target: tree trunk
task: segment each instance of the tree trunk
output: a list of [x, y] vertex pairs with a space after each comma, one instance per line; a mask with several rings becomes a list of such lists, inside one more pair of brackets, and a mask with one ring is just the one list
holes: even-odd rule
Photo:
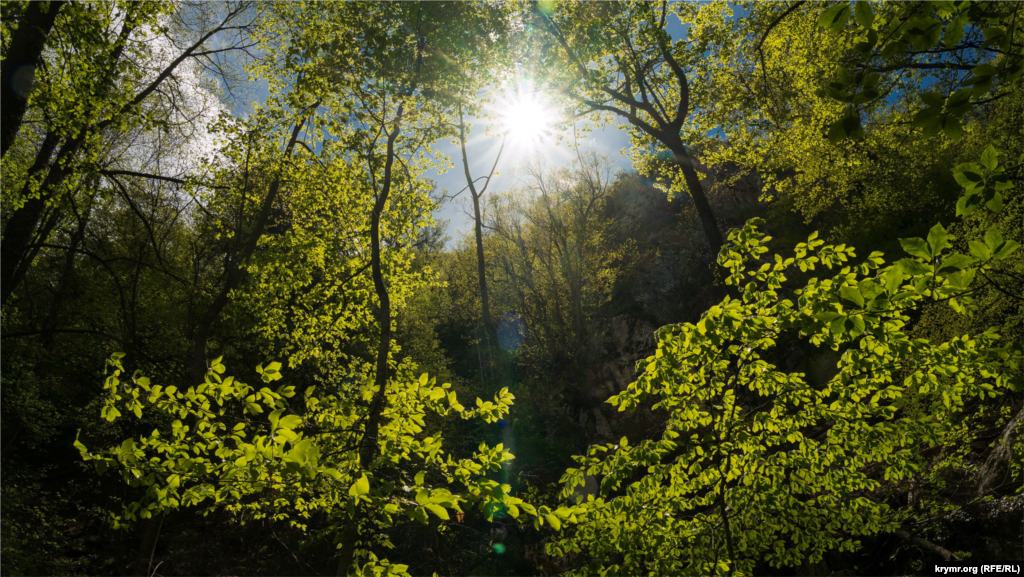
[[489, 354], [493, 353], [498, 344], [497, 333], [497, 328], [491, 316], [488, 292], [487, 288], [485, 259], [482, 238], [482, 215], [480, 207], [480, 201], [487, 188], [502, 154], [505, 142], [504, 137], [495, 161], [482, 189], [478, 193], [474, 180], [471, 175], [466, 148], [466, 131], [461, 104], [458, 109], [459, 115], [459, 135], [464, 171], [474, 207], [475, 235], [477, 258], [478, 281], [481, 295], [481, 310]]
[[62, 305], [75, 270], [74, 263], [77, 249], [83, 238], [92, 210], [91, 205], [80, 220], [76, 231], [72, 237], [66, 254], [63, 268], [47, 317], [42, 326], [45, 332], [43, 336], [43, 345], [46, 350], [52, 351], [55, 334], [54, 330], [59, 326]]
[[381, 191], [375, 203], [371, 217], [371, 269], [376, 295], [379, 301], [378, 320], [380, 331], [375, 370], [375, 391], [368, 411], [366, 428], [360, 443], [360, 467], [365, 470], [370, 468], [377, 449], [377, 436], [380, 418], [384, 405], [388, 375], [388, 359], [390, 351], [391, 331], [391, 314], [390, 297], [383, 277], [380, 241], [380, 218], [384, 210], [392, 187], [393, 167], [395, 157], [394, 144], [400, 131], [400, 121], [405, 104], [399, 106], [393, 131], [388, 135], [388, 139], [383, 181]]
[[158, 519], [154, 517], [147, 519], [140, 520], [138, 526], [141, 532], [139, 546], [134, 559], [128, 569], [129, 574], [134, 575], [145, 575], [148, 577], [152, 571], [152, 563], [164, 519], [167, 514], [161, 514]]
[[355, 548], [355, 542], [358, 537], [358, 511], [357, 517], [349, 521], [344, 527], [342, 531], [341, 543], [342, 545], [339, 556], [339, 561], [336, 572], [337, 577], [345, 577], [354, 562]]
[[478, 280], [480, 289], [482, 312], [482, 318], [485, 329], [489, 337], [493, 337], [495, 343], [497, 338], [496, 333], [496, 328], [491, 317], [487, 287], [484, 251], [482, 239], [482, 217], [480, 207], [479, 197], [473, 193], [472, 197], [474, 209], [475, 225], [475, 235], [477, 259], [477, 264]]
[[[5, 305], [13, 291], [31, 266], [32, 260], [29, 256], [33, 239], [37, 232], [40, 220], [47, 205], [56, 195], [59, 187], [65, 177], [65, 170], [61, 163], [70, 161], [77, 151], [81, 143], [81, 138], [64, 143], [51, 166], [50, 160], [59, 138], [53, 133], [49, 133], [44, 139], [33, 165], [29, 170], [27, 180], [22, 189], [22, 197], [27, 199], [24, 205], [14, 211], [7, 223], [4, 232], [3, 242], [0, 248], [0, 306]], [[30, 197], [32, 180], [46, 170], [49, 165], [49, 171], [39, 186], [38, 192]]]
[[721, 233], [699, 177], [694, 166], [694, 159], [681, 143], [677, 146], [673, 146], [672, 150], [676, 164], [681, 169], [690, 195], [693, 201], [707, 241], [712, 254], [712, 258], [716, 258], [723, 244]]
[[27, 106], [28, 98], [36, 67], [40, 59], [46, 40], [63, 5], [63, 0], [49, 2], [29, 2], [25, 12], [19, 20], [17, 29], [11, 35], [8, 53], [0, 65], [0, 99], [3, 103], [0, 113], [0, 157], [4, 156], [14, 141], [23, 119]]
[[[380, 219], [391, 191], [395, 156], [395, 142], [399, 134], [404, 108], [404, 103], [397, 108], [393, 130], [388, 135], [384, 173], [381, 190], [376, 200], [371, 216], [371, 272], [379, 305], [377, 320], [381, 327], [376, 360], [374, 383], [376, 387], [368, 410], [366, 427], [359, 445], [359, 469], [369, 470], [378, 449], [377, 436], [386, 393], [391, 335], [391, 314], [390, 297], [383, 278], [380, 235]], [[343, 532], [343, 543], [336, 575], [345, 575], [353, 564], [360, 512], [357, 508], [356, 514], [346, 525]]]

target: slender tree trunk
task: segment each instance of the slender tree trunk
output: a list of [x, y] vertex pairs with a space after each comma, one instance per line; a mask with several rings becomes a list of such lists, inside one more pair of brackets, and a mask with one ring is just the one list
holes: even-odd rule
[[[391, 315], [390, 298], [383, 276], [380, 241], [380, 220], [392, 188], [395, 142], [400, 132], [400, 123], [404, 108], [403, 104], [398, 107], [394, 128], [388, 135], [384, 173], [381, 190], [376, 200], [371, 216], [371, 272], [379, 305], [377, 319], [380, 326], [380, 334], [376, 359], [374, 384], [376, 389], [372, 398], [367, 417], [367, 423], [359, 445], [359, 467], [363, 470], [369, 470], [378, 448], [377, 439], [381, 415], [383, 411], [388, 377], [388, 362], [391, 340]], [[358, 524], [363, 512], [358, 507], [355, 516], [347, 521], [342, 533], [342, 546], [336, 574], [340, 576], [346, 575], [354, 561], [355, 541], [358, 536]]]
[[152, 517], [148, 519], [140, 520], [139, 525], [141, 534], [138, 548], [134, 558], [128, 568], [130, 575], [144, 575], [149, 576], [152, 569], [152, 563], [164, 519], [167, 514], [161, 514], [159, 518]]
[[498, 343], [497, 334], [497, 328], [491, 316], [486, 277], [486, 265], [482, 237], [482, 214], [480, 206], [480, 201], [492, 178], [503, 151], [505, 143], [505, 137], [503, 137], [501, 146], [491, 170], [487, 176], [483, 187], [478, 192], [470, 171], [466, 146], [466, 131], [461, 104], [458, 109], [460, 123], [459, 128], [460, 145], [464, 170], [474, 209], [478, 280], [481, 297], [482, 318], [488, 343], [488, 349], [491, 354]]
[[[273, 207], [280, 190], [280, 175], [278, 174], [271, 183], [252, 230], [244, 240], [235, 260], [229, 265], [224, 284], [216, 297], [197, 324], [193, 341], [192, 379], [195, 384], [204, 381], [207, 370], [207, 344], [212, 327], [230, 301], [230, 292], [240, 286], [245, 277], [245, 267], [248, 260], [254, 252], [268, 224]], [[284, 152], [284, 158], [290, 157], [305, 121], [303, 118], [293, 129]]]
[[354, 562], [355, 546], [355, 542], [358, 537], [358, 514], [356, 518], [350, 519], [343, 528], [341, 537], [342, 543], [339, 556], [339, 561], [336, 572], [337, 577], [345, 577]]
[[76, 254], [76, 250], [84, 237], [84, 233], [91, 215], [92, 207], [88, 207], [87, 211], [82, 217], [69, 245], [69, 249], [65, 256], [65, 261], [60, 279], [46, 319], [42, 327], [45, 332], [43, 338], [44, 349], [52, 350], [55, 333], [53, 332], [59, 325], [62, 305], [75, 270], [74, 263]]
[[383, 276], [380, 240], [380, 218], [383, 213], [392, 188], [394, 158], [394, 144], [400, 132], [400, 121], [405, 104], [399, 106], [394, 128], [388, 137], [386, 157], [382, 187], [374, 206], [371, 218], [371, 272], [375, 290], [379, 303], [377, 319], [380, 326], [380, 331], [375, 368], [375, 389], [368, 412], [366, 429], [360, 443], [360, 467], [365, 470], [370, 468], [377, 449], [377, 437], [380, 419], [384, 406], [388, 376], [388, 362], [391, 340], [391, 312], [390, 297]]
[[47, 38], [61, 9], [66, 2], [60, 1], [49, 2], [29, 2], [25, 12], [19, 20], [17, 29], [11, 35], [8, 53], [0, 65], [0, 100], [4, 104], [0, 108], [0, 157], [4, 156], [14, 141], [23, 119], [27, 106], [29, 90]]
[[492, 335], [491, 333], [496, 333], [496, 328], [491, 317], [486, 278], [486, 272], [484, 252], [482, 237], [482, 217], [480, 207], [480, 200], [478, 196], [473, 193], [472, 197], [474, 209], [475, 225], [475, 236], [477, 259], [477, 265], [478, 279], [481, 297], [482, 315], [482, 319], [488, 336], [494, 336], [496, 339], [496, 334]]

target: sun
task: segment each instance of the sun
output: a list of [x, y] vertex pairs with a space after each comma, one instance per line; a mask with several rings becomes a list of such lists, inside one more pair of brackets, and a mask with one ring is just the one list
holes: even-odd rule
[[510, 140], [521, 146], [533, 147], [549, 139], [552, 135], [557, 118], [552, 108], [538, 92], [521, 91], [512, 97], [504, 100], [500, 105], [499, 112], [503, 129], [508, 135]]

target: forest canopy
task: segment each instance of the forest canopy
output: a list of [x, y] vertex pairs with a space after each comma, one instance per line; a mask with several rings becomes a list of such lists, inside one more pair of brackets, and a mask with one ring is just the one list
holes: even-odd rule
[[[719, 2], [196, 2], [1, 2], [0, 348], [0, 570], [6, 574], [669, 575], [839, 575], [930, 574], [934, 565], [1024, 558], [1019, 532], [1024, 506], [1024, 269], [1021, 185], [1024, 178], [1024, 3], [987, 1]], [[465, 213], [454, 224], [439, 217], [454, 205]]]

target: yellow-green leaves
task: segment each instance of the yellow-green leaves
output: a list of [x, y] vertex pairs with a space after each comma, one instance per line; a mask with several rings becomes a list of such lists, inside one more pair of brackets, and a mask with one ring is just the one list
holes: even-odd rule
[[1003, 192], [1013, 187], [1013, 183], [1007, 174], [1004, 167], [999, 166], [998, 154], [993, 145], [989, 145], [981, 155], [980, 164], [974, 163], [962, 163], [953, 168], [953, 172], [955, 179], [966, 192], [957, 202], [957, 216], [964, 216], [969, 215], [979, 208], [982, 204], [992, 212], [999, 212], [1003, 206]]
[[438, 517], [443, 520], [449, 520], [449, 515], [446, 509], [439, 505], [431, 503], [426, 503], [423, 507]]
[[[587, 474], [601, 476], [601, 498], [579, 499], [585, 514], [576, 530], [548, 548], [550, 553], [581, 549], [594, 558], [622, 555], [617, 571], [629, 573], [644, 569], [662, 573], [713, 572], [715, 559], [730, 558], [737, 571], [752, 571], [755, 563], [769, 562], [773, 567], [795, 566], [830, 550], [854, 550], [859, 536], [892, 529], [900, 518], [886, 504], [869, 498], [850, 499], [848, 495], [870, 493], [917, 475], [929, 459], [905, 447], [959, 445], [964, 434], [955, 423], [970, 411], [970, 401], [1006, 391], [1005, 378], [1017, 374], [1024, 358], [1018, 346], [999, 360], [984, 351], [996, 349], [995, 333], [960, 336], [944, 343], [912, 338], [904, 331], [911, 313], [930, 301], [947, 302], [956, 311], [970, 305], [971, 279], [984, 262], [952, 251], [952, 238], [942, 225], [933, 226], [926, 238], [903, 239], [903, 247], [913, 256], [888, 267], [880, 252], [855, 265], [850, 247], [826, 245], [813, 237], [799, 246], [793, 259], [765, 259], [767, 237], [751, 222], [732, 233], [718, 260], [730, 270], [729, 283], [744, 288], [740, 299], [727, 298], [709, 309], [697, 324], [674, 325], [658, 331], [658, 351], [642, 363], [646, 370], [626, 390], [608, 401], [625, 411], [639, 406], [639, 400], [653, 396], [655, 411], [664, 411], [665, 433], [661, 438], [628, 445], [624, 437], [618, 445], [594, 446], [563, 478], [567, 498]], [[812, 345], [842, 351], [833, 377], [811, 384], [798, 372], [788, 372], [768, 361], [782, 333], [800, 334]], [[796, 292], [797, 302], [779, 298], [772, 287], [790, 266], [805, 269], [810, 260], [834, 270], [834, 276], [812, 278]], [[993, 254], [1003, 239], [994, 231], [971, 247], [978, 255]], [[540, 507], [536, 523], [559, 527], [560, 514]], [[733, 528], [731, 535], [722, 530], [727, 517]], [[722, 543], [734, 538], [734, 552]]]
[[[379, 523], [393, 523], [403, 516], [427, 524], [431, 516], [449, 522], [451, 510], [462, 512], [460, 504], [470, 503], [491, 518], [500, 510], [516, 518], [521, 510], [536, 515], [532, 507], [510, 494], [511, 486], [488, 479], [486, 475], [502, 469], [514, 456], [501, 444], [492, 447], [483, 442], [472, 458], [456, 460], [445, 451], [439, 433], [424, 433], [426, 413], [448, 414], [449, 386], [428, 377], [412, 378], [406, 364], [397, 371], [403, 381], [388, 384], [384, 422], [378, 433], [381, 460], [389, 467], [413, 468], [414, 487], [399, 486], [358, 466], [359, 456], [346, 437], [335, 432], [356, 429], [360, 416], [345, 397], [329, 393], [317, 396], [315, 388], [308, 388], [300, 406], [291, 407], [286, 400], [294, 394], [290, 386], [257, 389], [213, 369], [222, 363], [213, 362], [206, 382], [181, 392], [171, 385], [144, 400], [137, 395], [139, 390], [158, 390], [139, 372], [126, 384], [118, 378], [123, 372], [119, 356], [108, 360], [107, 401], [102, 410], [107, 418], [117, 418], [117, 408], [147, 402], [147, 414], [160, 415], [166, 429], [157, 428], [149, 435], [124, 439], [120, 444], [94, 454], [77, 438], [74, 447], [102, 473], [110, 468], [119, 472], [126, 483], [143, 489], [138, 498], [113, 517], [118, 525], [178, 508], [201, 506], [245, 513], [246, 518], [285, 520], [301, 525], [315, 511], [322, 511], [336, 524], [348, 523], [362, 506], [383, 512]], [[460, 414], [493, 420], [506, 416], [514, 397], [504, 388], [489, 402], [479, 401], [479, 408]], [[261, 367], [261, 375], [280, 377], [278, 362]], [[427, 479], [448, 479], [449, 486], [426, 486]], [[213, 411], [212, 406], [223, 406], [231, 411]]]
[[948, 244], [948, 234], [939, 223], [930, 230], [927, 241], [920, 238], [914, 238], [900, 239], [900, 243], [905, 251], [913, 256], [929, 261], [939, 254]]
[[351, 496], [359, 496], [366, 495], [370, 490], [370, 484], [368, 479], [365, 474], [364, 474], [349, 487], [348, 494]]

